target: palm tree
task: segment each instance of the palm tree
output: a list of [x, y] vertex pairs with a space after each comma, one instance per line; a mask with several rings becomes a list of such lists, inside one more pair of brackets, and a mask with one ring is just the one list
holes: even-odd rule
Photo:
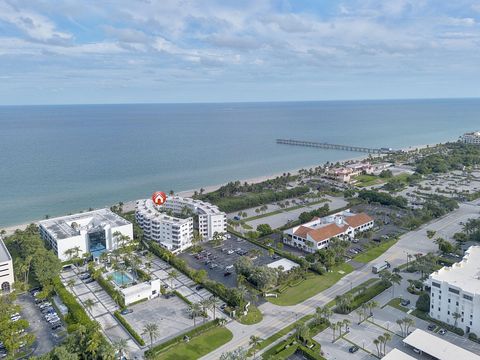
[[364, 312], [362, 308], [359, 308], [355, 310], [356, 313], [359, 317], [359, 319], [358, 324], [360, 324], [362, 322], [364, 314]]
[[169, 279], [171, 283], [171, 287], [173, 290], [173, 280], [177, 278], [179, 274], [178, 271], [177, 271], [173, 269], [174, 270], [171, 270], [168, 274], [168, 279]]
[[90, 312], [90, 311], [95, 304], [95, 302], [91, 299], [86, 299], [83, 304], [86, 310]]
[[220, 306], [221, 302], [216, 296], [212, 296], [210, 299], [212, 309], [214, 318], [214, 321], [216, 318], [216, 308]]
[[337, 328], [337, 324], [336, 323], [332, 323], [331, 322], [330, 327], [332, 330], [332, 343], [334, 342], [336, 337], [335, 338]]
[[368, 310], [369, 308], [369, 313], [373, 320], [374, 312], [373, 314], [373, 309], [378, 307], [379, 305], [378, 301], [372, 300], [367, 303]]
[[379, 335], [381, 336], [378, 336], [379, 346], [380, 348], [379, 357], [381, 357], [383, 353], [382, 348], [383, 345], [385, 341], [385, 337], [383, 335]]
[[405, 334], [404, 327], [404, 320], [402, 319], [397, 319], [396, 322], [399, 326], [401, 331], [401, 335], [402, 337], [406, 336], [403, 334]]
[[386, 346], [387, 342], [391, 340], [392, 338], [391, 334], [387, 332], [386, 331], [383, 335], [384, 339], [383, 346], [383, 353], [386, 354]]
[[112, 345], [118, 357], [118, 359], [121, 359], [125, 352], [126, 352], [128, 345], [126, 340], [124, 339], [119, 339], [119, 340], [113, 343]]
[[159, 329], [157, 324], [153, 323], [148, 323], [144, 326], [142, 334], [146, 334], [149, 336], [150, 340], [150, 348], [152, 348], [153, 344], [153, 340], [157, 338], [159, 334]]
[[343, 336], [342, 335], [343, 323], [343, 321], [339, 321], [336, 323], [337, 327], [337, 328], [339, 332], [339, 337]]
[[190, 315], [193, 319], [194, 323], [194, 328], [196, 325], [196, 317], [198, 317], [202, 312], [202, 308], [200, 304], [198, 303], [191, 303], [190, 305], [189, 303], [188, 311]]
[[452, 316], [454, 319], [454, 326], [457, 327], [457, 323], [459, 318], [461, 318], [461, 314], [457, 312], [454, 312], [452, 315]]
[[75, 279], [72, 278], [68, 280], [66, 284], [70, 289], [72, 292], [73, 290], [74, 285], [75, 287]]
[[380, 353], [379, 346], [381, 346], [380, 343], [379, 339], [377, 338], [373, 340], [373, 343], [376, 347], [378, 356], [380, 359]]
[[252, 345], [253, 354], [254, 360], [256, 357], [256, 353], [258, 345], [260, 344], [261, 338], [257, 336], [251, 334], [249, 344]]
[[208, 318], [208, 311], [211, 307], [211, 301], [208, 299], [202, 299], [199, 303], [200, 307], [202, 308], [202, 312], [203, 322], [205, 322], [205, 319]]
[[345, 328], [345, 333], [349, 332], [348, 331], [349, 326], [351, 323], [352, 322], [348, 319], [344, 319], [342, 323], [343, 323], [343, 325]]
[[409, 328], [412, 326], [414, 326], [415, 322], [412, 318], [406, 317], [403, 320], [403, 321], [405, 325], [405, 336], [407, 336], [409, 332]]

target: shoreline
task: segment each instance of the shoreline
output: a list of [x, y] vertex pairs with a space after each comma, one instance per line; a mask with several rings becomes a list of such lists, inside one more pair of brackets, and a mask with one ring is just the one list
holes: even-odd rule
[[[304, 169], [308, 169], [324, 165], [325, 162], [306, 166], [299, 168], [285, 171], [278, 173], [263, 175], [251, 178], [230, 180], [229, 182], [236, 181], [252, 183], [258, 183], [280, 176], [285, 173], [290, 173], [294, 175], [298, 174], [299, 170]], [[191, 197], [195, 191], [199, 191], [203, 187], [206, 193], [214, 191], [227, 184], [228, 182], [220, 184], [211, 185], [177, 192], [176, 195], [184, 197]], [[16, 229], [23, 230], [31, 224], [45, 219], [36, 219], [25, 223], [2, 227], [0, 229], [6, 231], [6, 236], [13, 234]], [[400, 150], [407, 152], [440, 145], [442, 143], [437, 143], [433, 144], [413, 145], [412, 146], [401, 148]], [[133, 200], [128, 200], [123, 202], [123, 211], [126, 212], [134, 211], [136, 201], [140, 199]], [[342, 164], [351, 161], [361, 161], [366, 159], [370, 155], [366, 154], [355, 157], [348, 158], [339, 162]], [[112, 205], [96, 208], [98, 209], [112, 206], [117, 204], [110, 204]], [[58, 216], [64, 216], [63, 214]]]

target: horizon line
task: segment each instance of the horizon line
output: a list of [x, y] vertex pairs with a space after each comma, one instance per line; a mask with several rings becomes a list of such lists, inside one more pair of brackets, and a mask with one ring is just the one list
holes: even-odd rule
[[376, 98], [354, 99], [328, 99], [319, 100], [321, 99], [313, 100], [281, 100], [237, 101], [212, 101], [172, 102], [127, 102], [119, 103], [121, 102], [75, 103], [48, 103], [14, 104], [0, 104], [0, 107], [17, 107], [40, 106], [81, 106], [124, 105], [199, 105], [206, 104], [204, 105], [213, 104], [257, 104], [280, 103], [303, 103], [326, 102], [352, 102], [397, 101], [423, 101], [428, 100], [432, 101], [437, 100], [476, 100], [480, 99], [480, 96], [474, 96], [470, 97], [430, 97], [408, 98]]

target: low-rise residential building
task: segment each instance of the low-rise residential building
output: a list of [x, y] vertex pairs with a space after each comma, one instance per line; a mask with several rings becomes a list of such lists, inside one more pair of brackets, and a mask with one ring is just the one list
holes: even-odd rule
[[374, 219], [364, 213], [355, 214], [347, 210], [322, 218], [315, 218], [311, 221], [302, 225], [294, 227], [285, 231], [283, 238], [284, 243], [301, 249], [307, 252], [313, 253], [318, 250], [327, 247], [332, 238], [338, 238], [348, 240], [354, 239], [357, 234], [370, 229], [374, 227]]
[[480, 131], [473, 131], [475, 132], [470, 132], [466, 133], [461, 136], [459, 141], [463, 143], [469, 144], [480, 145]]
[[439, 320], [462, 329], [467, 333], [472, 332], [476, 334], [480, 334], [480, 246], [472, 246], [466, 252], [463, 260], [449, 267], [445, 267], [431, 274], [427, 281], [430, 288], [430, 316], [435, 319]]
[[13, 289], [14, 280], [14, 276], [13, 263], [12, 258], [4, 242], [0, 238], [0, 295], [10, 293]]
[[81, 257], [84, 253], [90, 253], [96, 260], [104, 252], [116, 249], [118, 245], [117, 238], [114, 234], [118, 232], [123, 235], [133, 239], [133, 225], [128, 221], [108, 209], [101, 209], [87, 212], [44, 220], [38, 223], [41, 237], [48, 243], [62, 261], [69, 260], [73, 256], [77, 256]]
[[184, 198], [177, 196], [168, 197], [164, 205], [157, 205], [150, 199], [137, 200], [135, 213], [137, 222], [143, 230], [146, 238], [156, 241], [161, 245], [171, 251], [182, 251], [192, 245], [194, 223], [193, 216], [198, 217], [198, 231], [204, 241], [212, 240], [216, 234], [226, 234], [226, 214], [222, 212], [215, 206], [205, 202], [188, 198]]

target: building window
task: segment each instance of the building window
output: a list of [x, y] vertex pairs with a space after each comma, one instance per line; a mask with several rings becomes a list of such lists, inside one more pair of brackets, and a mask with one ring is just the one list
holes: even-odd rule
[[435, 282], [432, 282], [432, 286], [435, 287], [440, 288], [440, 284]]
[[449, 292], [453, 293], [458, 295], [459, 294], [459, 290], [453, 289], [454, 288], [449, 288]]
[[448, 299], [448, 303], [451, 303], [451, 299]]
[[470, 301], [473, 301], [473, 297], [469, 295], [463, 294], [463, 298]]

